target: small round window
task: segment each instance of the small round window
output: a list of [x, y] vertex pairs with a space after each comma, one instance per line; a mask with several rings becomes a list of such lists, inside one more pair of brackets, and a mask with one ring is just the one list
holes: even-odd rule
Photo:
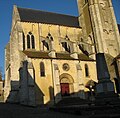
[[64, 71], [68, 71], [70, 68], [68, 64], [66, 63], [63, 64], [63, 69]]

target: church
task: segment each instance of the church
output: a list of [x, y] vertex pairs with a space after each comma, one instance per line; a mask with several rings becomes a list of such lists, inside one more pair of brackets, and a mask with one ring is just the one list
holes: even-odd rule
[[12, 24], [10, 36], [10, 39], [8, 43], [5, 48], [5, 77], [4, 98], [6, 102], [14, 103], [18, 103], [31, 106], [47, 104], [55, 104], [67, 97], [72, 98], [78, 97], [82, 99], [89, 99], [89, 94], [90, 88], [94, 93], [93, 88], [98, 81], [97, 77], [96, 64], [96, 53], [105, 53], [105, 56], [110, 74], [111, 79], [114, 83], [114, 78], [116, 78], [116, 73], [114, 67], [110, 64], [112, 64], [113, 60], [120, 52], [120, 38], [111, 0], [77, 0], [78, 6], [79, 16], [73, 16], [62, 14], [54, 13], [43, 11], [19, 7], [14, 5], [12, 19]]

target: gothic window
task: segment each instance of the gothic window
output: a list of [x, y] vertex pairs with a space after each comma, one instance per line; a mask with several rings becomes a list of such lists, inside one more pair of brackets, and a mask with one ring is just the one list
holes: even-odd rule
[[62, 46], [65, 50], [65, 51], [70, 53], [70, 47], [67, 42], [62, 42]]
[[84, 46], [83, 42], [84, 44], [82, 37], [80, 42], [82, 43], [78, 45], [79, 49], [85, 54], [88, 56], [89, 54], [87, 50], [86, 51]]
[[44, 77], [45, 75], [45, 67], [43, 62], [40, 62], [40, 76]]
[[83, 52], [84, 52], [84, 48], [83, 39], [81, 37], [81, 44], [78, 45], [80, 50]]
[[65, 39], [66, 41], [61, 43], [63, 48], [64, 48], [65, 51], [70, 53], [70, 46], [67, 41], [68, 40], [70, 40], [66, 34]]
[[49, 46], [47, 41], [46, 43], [45, 39], [43, 42], [42, 40], [43, 46], [43, 50], [46, 51], [44, 50], [49, 50]]
[[49, 32], [48, 35], [46, 38], [47, 38], [52, 41], [53, 41], [53, 38], [51, 34]]
[[29, 49], [32, 48], [30, 49], [35, 49], [35, 40], [34, 36], [30, 31], [27, 36], [27, 48]]
[[85, 76], [88, 77], [89, 77], [89, 69], [87, 64], [85, 64]]
[[65, 38], [66, 40], [70, 40], [68, 36], [66, 34]]
[[27, 35], [27, 47], [29, 50], [30, 46], [30, 35]]
[[52, 41], [53, 43], [53, 38], [51, 34], [49, 32], [48, 35], [46, 37], [47, 39], [42, 41], [43, 45], [43, 49], [44, 51], [49, 50], [52, 48], [53, 44]]
[[23, 50], [25, 50], [25, 36], [23, 32]]
[[31, 39], [32, 45], [32, 49], [35, 49], [35, 44], [34, 37], [35, 36], [31, 35]]

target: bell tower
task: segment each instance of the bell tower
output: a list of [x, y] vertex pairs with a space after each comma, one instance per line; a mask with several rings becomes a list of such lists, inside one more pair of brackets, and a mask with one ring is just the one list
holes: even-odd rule
[[93, 41], [94, 41], [95, 45], [96, 53], [103, 53], [108, 54], [112, 57], [114, 58], [115, 57], [120, 53], [120, 38], [119, 33], [113, 8], [111, 0], [78, 0], [79, 19], [80, 24], [82, 28], [84, 42], [88, 42], [89, 38], [87, 37], [91, 36]]
[[111, 0], [78, 0], [79, 20], [80, 24], [82, 28], [83, 38], [85, 42], [88, 42], [89, 41], [88, 37], [91, 36], [92, 36], [92, 41], [93, 39], [95, 46], [94, 44], [96, 58], [97, 74], [98, 82], [96, 86], [96, 101], [98, 101], [96, 104], [102, 103], [104, 101], [105, 105], [106, 104], [108, 100], [111, 104], [113, 100], [114, 101], [117, 101], [118, 99], [117, 94], [115, 94], [115, 88], [113, 82], [113, 78], [117, 77], [115, 75], [114, 69], [111, 65], [113, 61], [113, 57], [114, 59], [120, 52], [120, 38], [118, 29]]

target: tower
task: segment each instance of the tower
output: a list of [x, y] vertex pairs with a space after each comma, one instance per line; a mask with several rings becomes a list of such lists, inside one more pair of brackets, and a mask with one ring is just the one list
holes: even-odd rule
[[[97, 93], [102, 97], [101, 94], [101, 92], [104, 96], [104, 98], [108, 98], [107, 94], [114, 98], [114, 88], [113, 84], [110, 80], [111, 78], [112, 82], [115, 77], [116, 77], [114, 69], [111, 65], [113, 61], [113, 60], [120, 52], [120, 38], [119, 33], [113, 8], [111, 0], [78, 0], [79, 19], [79, 21], [81, 25], [83, 34], [83, 38], [86, 43], [90, 40], [89, 39], [88, 37], [91, 36], [93, 41], [94, 41], [94, 45], [96, 56], [97, 71], [98, 79], [99, 80], [97, 85], [96, 86]], [[105, 54], [105, 58], [104, 56]], [[106, 63], [107, 61], [107, 65]], [[110, 72], [110, 76], [109, 74]]]
[[[111, 0], [78, 0], [79, 19], [80, 24], [82, 28], [83, 38], [84, 42], [88, 43], [90, 39], [91, 39], [94, 44], [95, 52], [96, 53], [105, 53], [105, 56], [110, 74], [111, 78], [114, 78], [115, 76], [112, 65], [110, 66], [113, 60], [113, 58], [117, 56], [120, 52], [120, 38], [119, 33], [113, 8]], [[89, 51], [90, 50], [86, 45], [85, 49]]]

